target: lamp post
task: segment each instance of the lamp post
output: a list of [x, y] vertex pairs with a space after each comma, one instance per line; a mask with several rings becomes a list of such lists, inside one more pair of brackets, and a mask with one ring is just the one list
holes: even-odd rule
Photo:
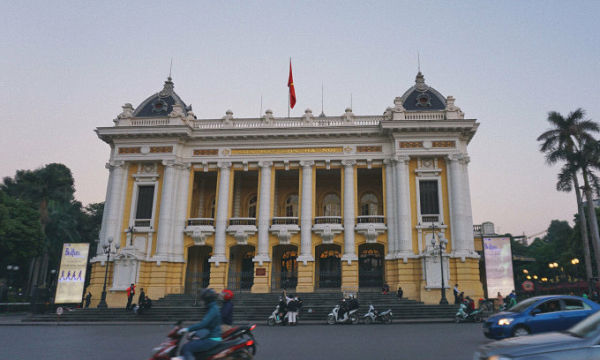
[[17, 274], [15, 273], [19, 270], [19, 266], [17, 265], [7, 265], [6, 270], [7, 268], [8, 274], [8, 285], [10, 289], [11, 285], [13, 274]]
[[431, 244], [434, 251], [439, 251], [440, 259], [441, 281], [441, 299], [439, 303], [440, 305], [444, 305], [448, 304], [445, 292], [444, 280], [443, 253], [445, 250], [448, 242], [445, 238], [441, 238], [438, 233], [438, 240], [436, 244], [436, 227], [435, 223], [432, 223], [432, 235]]
[[[100, 308], [105, 309], [107, 308], [106, 297], [106, 290], [107, 276], [110, 258], [111, 250], [111, 246], [113, 241], [113, 237], [109, 237], [108, 240], [108, 245], [104, 245], [103, 248], [104, 253], [107, 255], [105, 271], [105, 275], [104, 279], [103, 290], [101, 295], [101, 299], [97, 307]], [[117, 251], [121, 245], [117, 244], [116, 243], [115, 247]]]
[[53, 269], [50, 272], [51, 276], [50, 283], [50, 293], [49, 295], [52, 301], [50, 302], [53, 304], [54, 304], [55, 296], [55, 292], [56, 280], [57, 270]]

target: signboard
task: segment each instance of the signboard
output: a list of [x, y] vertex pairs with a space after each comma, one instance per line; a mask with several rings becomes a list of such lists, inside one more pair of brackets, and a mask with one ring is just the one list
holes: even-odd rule
[[533, 282], [529, 280], [527, 280], [522, 283], [522, 289], [527, 292], [531, 292], [535, 290], [535, 287]]
[[58, 275], [56, 292], [55, 297], [55, 303], [80, 303], [82, 300], [88, 257], [89, 247], [89, 243], [66, 244], [63, 245], [60, 269]]
[[511, 291], [515, 290], [512, 263], [512, 254], [510, 238], [506, 237], [493, 237], [491, 238], [483, 238], [483, 243], [485, 263], [487, 294], [488, 297], [495, 297], [499, 291], [503, 296], [508, 295]]

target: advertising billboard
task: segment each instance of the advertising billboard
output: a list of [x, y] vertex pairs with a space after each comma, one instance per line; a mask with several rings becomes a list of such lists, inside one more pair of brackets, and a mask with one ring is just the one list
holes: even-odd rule
[[506, 237], [492, 237], [490, 238], [483, 238], [483, 244], [485, 264], [487, 295], [489, 297], [495, 297], [499, 291], [503, 296], [508, 295], [513, 289], [515, 291], [512, 262], [512, 254], [510, 238]]
[[80, 303], [82, 300], [82, 296], [84, 289], [84, 284], [86, 275], [89, 247], [89, 243], [78, 243], [72, 244], [64, 243], [63, 249], [58, 277], [55, 299], [54, 303]]

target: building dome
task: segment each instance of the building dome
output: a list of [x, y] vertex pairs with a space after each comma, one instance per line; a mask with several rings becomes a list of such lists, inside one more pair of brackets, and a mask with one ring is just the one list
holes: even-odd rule
[[184, 114], [191, 110], [191, 105], [187, 106], [182, 100], [174, 91], [174, 84], [171, 77], [168, 77], [164, 84], [162, 91], [154, 94], [149, 97], [140, 104], [133, 113], [133, 117], [164, 117], [171, 113], [174, 105], [179, 104], [184, 110]]
[[446, 109], [446, 100], [438, 91], [426, 84], [422, 73], [418, 72], [415, 82], [415, 84], [402, 95], [403, 102], [402, 104], [405, 110], [410, 111], [419, 111], [442, 110]]

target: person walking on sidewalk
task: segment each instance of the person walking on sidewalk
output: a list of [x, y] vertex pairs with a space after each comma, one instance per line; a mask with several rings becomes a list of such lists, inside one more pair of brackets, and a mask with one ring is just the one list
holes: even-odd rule
[[138, 300], [138, 305], [141, 306], [145, 303], [145, 299], [146, 299], [145, 293], [143, 288], [141, 288], [141, 291]]
[[460, 292], [458, 286], [458, 284], [455, 284], [453, 290], [454, 300], [454, 304], [460, 304], [459, 297]]
[[91, 300], [92, 297], [91, 292], [87, 292], [89, 293], [85, 296], [85, 307], [86, 309], [89, 308]]
[[127, 299], [128, 297], [126, 308], [124, 309], [129, 310], [131, 307], [132, 301], [135, 294], [135, 285], [132, 283], [127, 289]]

